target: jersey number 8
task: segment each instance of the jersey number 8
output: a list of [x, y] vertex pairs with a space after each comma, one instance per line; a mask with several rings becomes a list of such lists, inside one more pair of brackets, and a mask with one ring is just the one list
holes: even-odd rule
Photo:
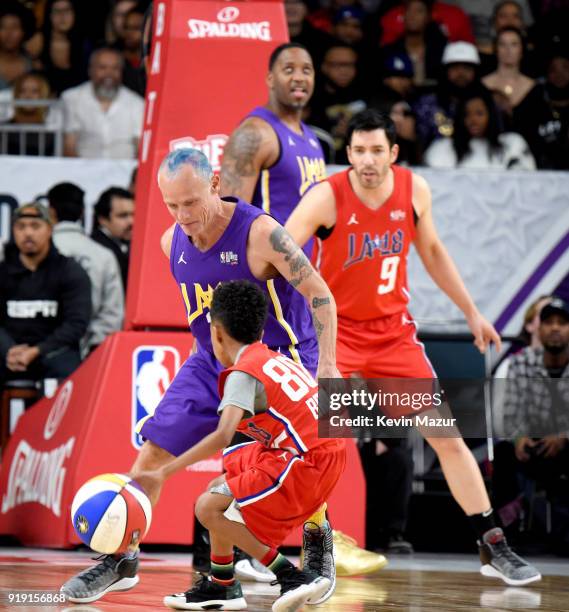
[[298, 401], [306, 395], [311, 388], [317, 387], [317, 383], [304, 368], [291, 360], [283, 356], [272, 358], [263, 365], [263, 372], [275, 382], [281, 385], [283, 392], [293, 401]]

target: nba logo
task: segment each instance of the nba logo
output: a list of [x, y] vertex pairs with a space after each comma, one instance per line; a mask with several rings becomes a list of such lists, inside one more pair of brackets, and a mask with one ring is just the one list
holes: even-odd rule
[[142, 448], [143, 440], [137, 431], [140, 422], [152, 416], [161, 399], [174, 377], [180, 366], [180, 356], [178, 350], [170, 346], [140, 346], [133, 352], [132, 371], [132, 428], [131, 441], [136, 450]]

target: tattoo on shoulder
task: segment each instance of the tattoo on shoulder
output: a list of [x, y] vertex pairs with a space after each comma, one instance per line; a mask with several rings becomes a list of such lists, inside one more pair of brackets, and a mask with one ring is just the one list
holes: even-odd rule
[[271, 233], [269, 239], [272, 247], [276, 252], [281, 253], [285, 256], [285, 261], [288, 262], [291, 274], [290, 283], [295, 288], [313, 273], [312, 266], [304, 253], [282, 226], [277, 226]]

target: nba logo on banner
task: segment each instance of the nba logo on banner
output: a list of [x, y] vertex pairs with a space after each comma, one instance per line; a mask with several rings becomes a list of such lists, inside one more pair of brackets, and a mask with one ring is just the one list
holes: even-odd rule
[[174, 377], [180, 366], [180, 356], [176, 348], [168, 346], [140, 346], [133, 352], [132, 373], [132, 430], [131, 440], [133, 445], [137, 450], [141, 448], [143, 441], [142, 437], [137, 433], [137, 426], [141, 420], [153, 415], [158, 404]]

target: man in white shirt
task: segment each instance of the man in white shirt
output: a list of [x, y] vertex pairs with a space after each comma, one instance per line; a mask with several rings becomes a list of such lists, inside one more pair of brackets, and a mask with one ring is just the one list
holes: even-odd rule
[[89, 65], [89, 80], [81, 85], [69, 89], [62, 94], [65, 117], [65, 130], [64, 150], [65, 156], [95, 158], [108, 158], [129, 159], [137, 156], [139, 138], [142, 128], [144, 103], [143, 98], [121, 85], [124, 59], [116, 49], [104, 47], [94, 51], [91, 55]]

